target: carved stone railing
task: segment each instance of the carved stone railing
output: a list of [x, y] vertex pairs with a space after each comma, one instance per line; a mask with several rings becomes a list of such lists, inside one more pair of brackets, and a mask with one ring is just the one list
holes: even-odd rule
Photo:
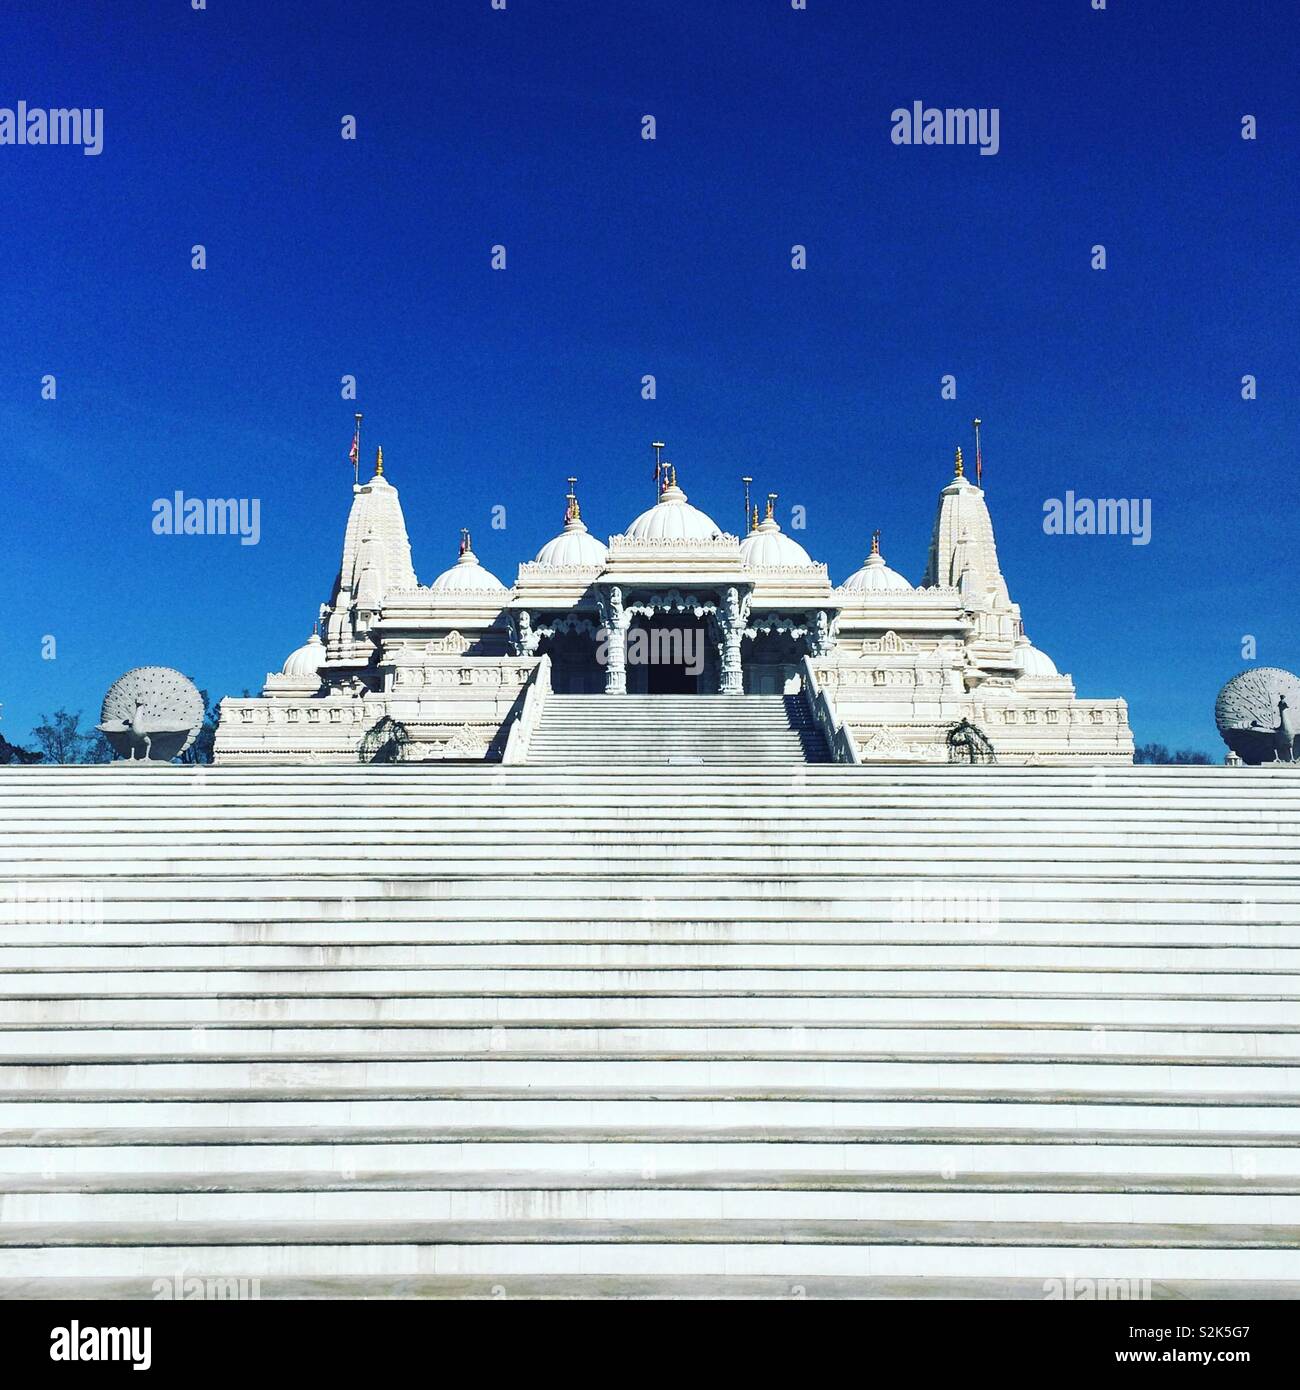
[[532, 734], [540, 717], [547, 696], [551, 690], [551, 661], [549, 655], [543, 654], [508, 719], [505, 742], [501, 760], [504, 764], [518, 764], [526, 761]]
[[805, 656], [801, 664], [804, 697], [811, 715], [825, 737], [833, 762], [859, 765], [861, 759], [850, 730], [839, 718], [828, 694], [821, 686], [810, 658]]

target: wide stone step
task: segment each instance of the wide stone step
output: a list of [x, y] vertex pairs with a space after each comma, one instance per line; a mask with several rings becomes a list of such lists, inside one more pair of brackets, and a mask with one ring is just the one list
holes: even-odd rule
[[[562, 830], [555, 825], [553, 808], [536, 807], [528, 816], [457, 812], [448, 808], [386, 817], [374, 810], [343, 826], [319, 811], [292, 817], [225, 811], [202, 817], [138, 817], [127, 820], [113, 814], [46, 822], [41, 830], [13, 829], [10, 842], [15, 847], [75, 844], [94, 845], [125, 837], [148, 844], [213, 843], [237, 846], [247, 843], [282, 844], [318, 843], [326, 830], [345, 844], [372, 843], [379, 832], [391, 843], [427, 843], [430, 837], [471, 836], [477, 843], [517, 845], [524, 841], [539, 845], [565, 843], [565, 838], [605, 835], [613, 818], [627, 838], [681, 832], [681, 816], [574, 811]], [[711, 819], [707, 831], [721, 843], [805, 843], [812, 847], [845, 844], [869, 847], [923, 843], [946, 847], [955, 835], [984, 834], [968, 820], [935, 816], [909, 820], [893, 816], [815, 817], [793, 812], [780, 820], [730, 812]], [[1140, 836], [1158, 844], [1203, 843], [1208, 825], [1191, 820], [1138, 819], [1099, 814], [1091, 819], [1027, 818], [1013, 832], [1028, 843], [1077, 840], [1094, 846], [1130, 842]], [[1245, 823], [1213, 833], [1216, 845], [1271, 848], [1300, 842], [1300, 834], [1293, 825], [1280, 830], [1266, 823]]]
[[1134, 970], [1122, 973], [1088, 968], [980, 969], [881, 966], [814, 970], [795, 968], [693, 968], [589, 967], [576, 973], [568, 969], [524, 966], [361, 968], [338, 965], [289, 969], [167, 968], [85, 971], [38, 969], [0, 974], [0, 1002], [24, 999], [80, 1001], [96, 996], [147, 1002], [153, 995], [175, 1000], [225, 997], [353, 995], [363, 997], [542, 999], [682, 998], [706, 1001], [770, 996], [800, 1001], [943, 997], [983, 1000], [996, 1012], [1003, 999], [1049, 1000], [1056, 998], [1221, 1001], [1300, 1003], [1300, 973], [1283, 971], [1194, 972]]
[[588, 1098], [630, 1096], [791, 1098], [1034, 1101], [1045, 1104], [1293, 1104], [1300, 1091], [1300, 1066], [1231, 1063], [1218, 1065], [1128, 1063], [1082, 1058], [1060, 1062], [843, 1060], [820, 1058], [566, 1058], [547, 1061], [543, 1080], [533, 1060], [494, 1056], [432, 1060], [310, 1060], [259, 1058], [229, 1061], [197, 1053], [181, 1061], [128, 1059], [61, 1064], [0, 1062], [0, 1097], [6, 1100], [184, 1099], [251, 1100], [260, 1097], [366, 1099], [470, 1096], [519, 1098], [533, 1093]]
[[385, 996], [306, 993], [297, 998], [275, 993], [186, 998], [54, 999], [0, 1000], [0, 1047], [12, 1029], [38, 1029], [50, 1035], [104, 1027], [155, 1026], [201, 1028], [248, 1026], [335, 1027], [500, 1027], [669, 1026], [675, 1023], [724, 1027], [767, 1025], [801, 1028], [813, 1017], [816, 1027], [910, 1025], [923, 1016], [931, 1026], [969, 1026], [994, 1020], [1019, 1029], [1060, 1027], [1205, 1029], [1300, 1030], [1300, 1013], [1294, 1000], [1174, 998], [1028, 997], [911, 993], [886, 996], [806, 996], [774, 993], [751, 995], [686, 994], [677, 998], [618, 993], [604, 999], [578, 995]]
[[1259, 1178], [1295, 1183], [1300, 1177], [1300, 1146], [1294, 1136], [1219, 1133], [1201, 1137], [1182, 1131], [943, 1131], [898, 1130], [863, 1136], [840, 1130], [789, 1129], [764, 1132], [645, 1129], [611, 1134], [591, 1127], [546, 1133], [493, 1129], [452, 1133], [350, 1131], [333, 1126], [307, 1130], [137, 1131], [137, 1143], [103, 1132], [0, 1146], [0, 1191], [11, 1181], [27, 1189], [67, 1187], [88, 1175], [98, 1184], [111, 1177], [158, 1186], [202, 1168], [218, 1187], [226, 1175], [321, 1173], [350, 1183], [359, 1175], [418, 1172], [563, 1171], [577, 1175], [614, 1170], [655, 1177], [731, 1168], [782, 1175], [794, 1169], [810, 1174], [913, 1173], [932, 1180], [951, 1174], [991, 1171], [1053, 1181], [1058, 1173], [1090, 1174], [1107, 1183], [1134, 1172], [1199, 1183], [1206, 1176], [1251, 1182]]
[[[507, 1293], [512, 1301], [569, 1299], [786, 1301], [792, 1298], [827, 1300], [969, 1299], [1032, 1300], [1090, 1297], [1165, 1298], [1216, 1302], [1227, 1299], [1288, 1300], [1300, 1297], [1300, 1283], [1284, 1281], [1161, 1278], [1125, 1280], [1097, 1278], [1087, 1282], [1050, 1278], [915, 1276], [807, 1276], [702, 1274], [525, 1274], [513, 1271]], [[499, 1274], [424, 1274], [333, 1276], [283, 1275], [267, 1282], [177, 1275], [86, 1278], [0, 1278], [0, 1300], [136, 1300], [154, 1298], [358, 1299], [362, 1298], [499, 1299], [507, 1292]]]
[[[792, 961], [801, 944], [822, 950], [888, 948], [977, 948], [988, 943], [1058, 951], [1061, 964], [1084, 936], [1095, 946], [1137, 953], [1155, 944], [1192, 952], [1217, 950], [1229, 939], [1250, 950], [1290, 949], [1300, 944], [1300, 906], [1243, 897], [1220, 904], [1150, 903], [1145, 910], [1126, 903], [1063, 903], [1058, 905], [1017, 901], [1004, 890], [995, 898], [908, 895], [884, 902], [797, 904], [783, 912], [781, 902], [747, 902], [742, 921], [704, 916], [659, 899], [651, 916], [643, 899], [602, 902], [601, 916], [576, 922], [562, 904], [488, 900], [447, 904], [425, 899], [277, 901], [277, 920], [267, 917], [268, 905], [236, 901], [165, 904], [111, 898], [96, 884], [83, 896], [38, 891], [18, 905], [26, 920], [0, 922], [0, 940], [14, 949], [145, 948], [163, 931], [173, 950], [221, 950], [231, 954], [267, 948], [311, 949], [329, 952], [378, 947], [401, 949], [548, 949], [552, 946], [593, 950], [790, 948]], [[1078, 912], [1092, 909], [1093, 921], [1083, 926]]]
[[[152, 971], [173, 972], [178, 980], [230, 971], [235, 979], [271, 971], [358, 971], [491, 969], [507, 987], [516, 976], [536, 970], [562, 970], [578, 989], [613, 972], [653, 970], [665, 985], [702, 969], [723, 972], [722, 983], [752, 971], [802, 971], [816, 978], [853, 970], [962, 971], [975, 987], [997, 971], [1017, 971], [1030, 978], [1051, 973], [1103, 972], [1121, 992], [1143, 978], [1156, 985], [1170, 973], [1230, 981], [1240, 975], [1262, 975], [1284, 988], [1286, 976], [1300, 977], [1300, 946], [1095, 945], [1075, 943], [881, 942], [691, 939], [657, 941], [411, 940], [403, 943], [349, 942], [285, 943], [261, 939], [184, 945], [71, 943], [7, 944], [0, 925], [0, 972], [42, 979], [55, 972], [74, 971], [90, 977], [87, 992], [121, 991], [128, 973], [143, 983]], [[4, 982], [4, 993], [28, 993], [27, 979]]]
[[1300, 1142], [1300, 1109], [1293, 1104], [1254, 1106], [1105, 1104], [1080, 1105], [971, 1100], [736, 1099], [722, 1091], [708, 1098], [572, 1099], [545, 1094], [537, 1099], [444, 1099], [181, 1101], [6, 1101], [0, 1146], [71, 1141], [136, 1143], [142, 1134], [270, 1133], [324, 1125], [356, 1136], [428, 1131], [480, 1133], [496, 1129], [542, 1136], [557, 1131], [586, 1130], [608, 1136], [636, 1130], [716, 1131], [721, 1137], [741, 1131], [815, 1131], [853, 1138], [868, 1131], [938, 1135], [984, 1131], [1031, 1136], [1075, 1130], [1097, 1136], [1137, 1131], [1178, 1136], [1191, 1131], [1201, 1143], [1213, 1136], [1263, 1136], [1271, 1142]]
[[711, 1193], [732, 1197], [741, 1192], [829, 1194], [993, 1193], [1001, 1197], [1055, 1193], [1077, 1196], [1191, 1196], [1287, 1198], [1300, 1196], [1300, 1177], [1194, 1172], [1102, 1171], [1042, 1173], [971, 1169], [955, 1172], [757, 1168], [733, 1169], [710, 1167], [697, 1170], [675, 1169], [654, 1173], [617, 1169], [598, 1170], [388, 1169], [369, 1172], [317, 1170], [210, 1174], [204, 1171], [151, 1174], [75, 1172], [54, 1175], [6, 1174], [0, 1181], [0, 1199], [46, 1196], [64, 1202], [103, 1197], [125, 1202], [142, 1197], [159, 1197], [172, 1202], [189, 1197], [213, 1196], [225, 1202], [239, 1194], [289, 1194], [310, 1199], [321, 1194], [413, 1194], [522, 1194]]
[[[1277, 882], [1292, 888], [1295, 856], [1284, 850], [1256, 852], [1247, 858], [1229, 848], [1157, 851], [1142, 846], [1118, 847], [1101, 856], [1093, 847], [1026, 847], [1017, 853], [1009, 847], [968, 845], [942, 859], [915, 848], [876, 861], [851, 847], [827, 847], [821, 854], [821, 880], [838, 874], [855, 880], [891, 880], [959, 871], [965, 866], [984, 881], [1062, 879], [1101, 881], [1143, 879], [1158, 887], [1202, 878], [1237, 883]], [[300, 879], [315, 877], [336, 880], [359, 872], [368, 861], [375, 875], [451, 878], [479, 875], [499, 880], [505, 857], [499, 847], [389, 846], [342, 848], [336, 853], [320, 846], [289, 859], [282, 847], [248, 848], [236, 858], [222, 850], [178, 848], [149, 853], [124, 845], [116, 858], [106, 849], [66, 850], [53, 862], [38, 856], [0, 855], [0, 875], [38, 882], [72, 878], [137, 879], [166, 874], [190, 879], [243, 880], [254, 867], [277, 879], [296, 869]], [[748, 880], [756, 891], [776, 879], [807, 879], [810, 857], [796, 846], [770, 845], [759, 862], [741, 846], [717, 849], [665, 840], [652, 843], [621, 844], [604, 852], [595, 844], [535, 857], [533, 877], [569, 878], [590, 876], [601, 865], [612, 879], [628, 875], [697, 879], [703, 887], [720, 878]]]
[[1185, 1278], [1300, 1279], [1300, 1230], [1295, 1227], [1117, 1222], [776, 1221], [729, 1219], [688, 1221], [479, 1221], [283, 1223], [141, 1222], [131, 1235], [96, 1223], [56, 1227], [16, 1225], [0, 1229], [0, 1278], [47, 1277], [72, 1267], [83, 1277], [175, 1274], [177, 1270], [201, 1269], [208, 1275], [393, 1273], [494, 1271], [565, 1272], [704, 1272], [808, 1274], [868, 1273], [934, 1274], [933, 1248], [941, 1248], [949, 1274], [1061, 1276], [1062, 1252], [1069, 1251], [1070, 1277], [1150, 1277], [1169, 1267], [1169, 1252], [1179, 1251], [1178, 1267]]
[[572, 1055], [607, 1055], [624, 1058], [731, 1057], [755, 1055], [875, 1060], [893, 1059], [1058, 1061], [1070, 1058], [1152, 1062], [1268, 1064], [1300, 1061], [1300, 1028], [1136, 1026], [1116, 1024], [1101, 1030], [1089, 1024], [959, 1022], [903, 1025], [890, 1023], [830, 1024], [627, 1020], [596, 1023], [558, 1019], [550, 1022], [395, 1024], [359, 1021], [352, 1024], [216, 1023], [195, 1027], [162, 1023], [152, 1027], [100, 1025], [43, 1029], [27, 1025], [0, 1030], [0, 1054], [16, 1061], [68, 1062], [104, 1058], [186, 1057], [196, 1052], [210, 1057], [291, 1056], [316, 1059], [458, 1057], [502, 1054], [543, 1060]]
[[981, 1187], [966, 1191], [927, 1186], [913, 1191], [780, 1188], [702, 1189], [639, 1187], [572, 1187], [438, 1188], [423, 1180], [416, 1190], [338, 1190], [282, 1192], [246, 1189], [216, 1193], [0, 1193], [0, 1218], [5, 1226], [156, 1225], [161, 1223], [216, 1224], [232, 1228], [267, 1223], [526, 1221], [625, 1222], [629, 1221], [960, 1222], [979, 1227], [989, 1222], [1120, 1225], [1207, 1224], [1229, 1228], [1273, 1225], [1300, 1230], [1300, 1193], [1225, 1192], [1197, 1188], [1177, 1193], [1006, 1191]]

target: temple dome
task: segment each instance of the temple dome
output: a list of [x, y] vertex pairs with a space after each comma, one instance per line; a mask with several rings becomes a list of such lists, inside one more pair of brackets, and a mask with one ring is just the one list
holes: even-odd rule
[[292, 652], [285, 661], [281, 673], [286, 676], [302, 678], [317, 675], [326, 658], [325, 646], [317, 633], [313, 632], [307, 642]]
[[688, 503], [686, 495], [676, 484], [674, 471], [671, 482], [663, 489], [655, 506], [640, 514], [628, 528], [626, 534], [629, 538], [641, 540], [672, 539], [712, 539], [721, 535], [720, 529], [712, 519]]
[[740, 542], [741, 562], [748, 567], [809, 566], [814, 563], [802, 546], [781, 531], [779, 525], [770, 514], [761, 524]]
[[499, 591], [503, 593], [509, 592], [502, 582], [483, 567], [467, 542], [456, 564], [439, 575], [430, 586], [431, 592], [444, 593]]
[[536, 563], [554, 566], [602, 566], [606, 563], [607, 547], [590, 533], [578, 515], [571, 515], [567, 521], [561, 533], [546, 543], [536, 556]]
[[879, 550], [878, 542], [873, 538], [872, 550], [863, 567], [849, 576], [840, 587], [843, 591], [859, 593], [867, 592], [910, 591], [913, 586], [900, 574], [887, 566]]
[[1059, 673], [1053, 661], [1046, 654], [1029, 643], [1028, 639], [1022, 636], [1016, 642], [1015, 653], [1023, 676], [1034, 678], [1057, 678]]

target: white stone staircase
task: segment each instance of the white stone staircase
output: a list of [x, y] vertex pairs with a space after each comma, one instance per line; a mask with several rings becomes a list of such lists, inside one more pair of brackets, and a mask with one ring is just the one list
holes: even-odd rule
[[721, 764], [749, 766], [830, 761], [825, 741], [802, 696], [584, 695], [549, 694], [531, 738], [526, 761], [531, 764], [638, 766]]
[[0, 769], [0, 1296], [150, 1297], [155, 1278], [255, 1278], [262, 1298], [319, 1295], [1043, 1296], [1056, 1280], [1149, 1280], [1153, 1296], [1300, 1295], [1300, 777], [1287, 770], [785, 767], [340, 767]]

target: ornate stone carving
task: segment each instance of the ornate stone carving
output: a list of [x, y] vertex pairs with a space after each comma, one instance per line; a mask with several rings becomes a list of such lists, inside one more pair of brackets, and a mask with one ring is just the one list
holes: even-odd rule
[[1263, 667], [1245, 671], [1226, 683], [1216, 699], [1215, 718], [1220, 734], [1230, 749], [1250, 766], [1273, 761], [1291, 762], [1300, 761], [1300, 678], [1281, 668]]
[[447, 758], [482, 758], [486, 756], [488, 743], [481, 733], [473, 729], [469, 724], [465, 724], [447, 742], [442, 749], [442, 755]]
[[737, 587], [728, 587], [724, 594], [722, 610], [718, 616], [722, 630], [721, 676], [720, 689], [723, 695], [742, 695], [744, 690], [742, 660], [742, 641], [745, 631], [745, 621], [750, 599], [748, 592], [742, 597]]
[[862, 643], [862, 652], [864, 656], [877, 654], [892, 655], [915, 654], [919, 650], [915, 644], [900, 637], [892, 628], [877, 639], [868, 639]]
[[597, 590], [597, 603], [605, 631], [606, 694], [626, 694], [626, 629], [631, 615], [624, 609], [622, 589], [616, 584]]
[[166, 762], [179, 756], [191, 746], [204, 720], [203, 700], [193, 683], [181, 673], [171, 668], [151, 666], [132, 669], [116, 680], [105, 695], [98, 730], [104, 734], [117, 757], [132, 760]]
[[903, 741], [893, 729], [882, 727], [855, 731], [862, 762], [917, 761], [938, 761], [946, 755], [938, 742]]

